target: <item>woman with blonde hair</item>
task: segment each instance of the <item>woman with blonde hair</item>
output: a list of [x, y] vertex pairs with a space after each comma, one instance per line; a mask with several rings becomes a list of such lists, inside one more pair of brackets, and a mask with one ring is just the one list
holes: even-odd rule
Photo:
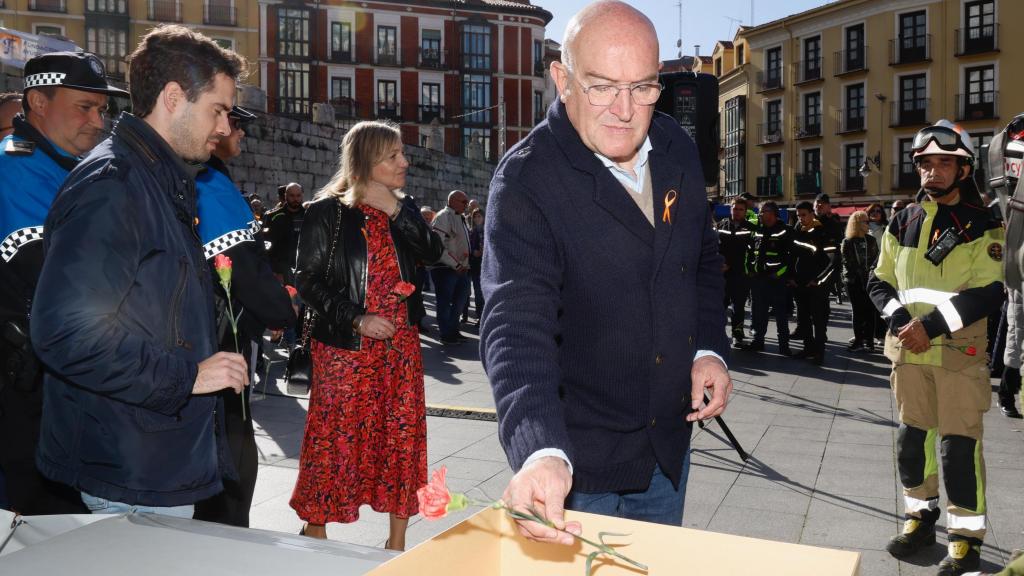
[[300, 456], [298, 479], [290, 503], [305, 523], [302, 534], [325, 539], [327, 522], [356, 522], [360, 505], [369, 504], [375, 511], [390, 513], [388, 549], [404, 550], [408, 518], [418, 512], [416, 490], [427, 481], [426, 427], [423, 374], [418, 325], [424, 313], [421, 293], [414, 288], [417, 261], [434, 263], [444, 250], [440, 239], [432, 233], [412, 198], [401, 193], [409, 164], [403, 154], [400, 131], [393, 124], [360, 121], [344, 135], [338, 172], [318, 193], [306, 212], [298, 245], [297, 287], [303, 300], [315, 314], [307, 331], [313, 368], [307, 423]]
[[868, 277], [876, 265], [879, 254], [879, 247], [874, 237], [869, 234], [869, 220], [868, 213], [864, 211], [856, 211], [850, 217], [847, 223], [845, 238], [840, 246], [843, 266], [843, 277], [853, 310], [854, 339], [847, 349], [853, 351], [865, 349], [869, 352], [875, 352], [874, 335], [875, 309], [868, 295], [867, 286]]

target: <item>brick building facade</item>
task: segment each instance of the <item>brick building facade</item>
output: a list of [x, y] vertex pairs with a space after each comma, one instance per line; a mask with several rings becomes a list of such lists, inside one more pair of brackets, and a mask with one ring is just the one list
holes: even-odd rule
[[315, 2], [260, 0], [260, 81], [267, 95], [268, 112], [310, 118], [325, 110], [320, 104], [328, 103], [336, 124], [374, 118], [390, 119], [399, 123], [406, 143], [442, 149], [449, 154], [494, 161], [506, 149], [527, 134], [548, 104], [545, 94], [544, 32], [552, 14], [526, 0], [417, 0], [386, 2], [349, 2], [338, 0]]

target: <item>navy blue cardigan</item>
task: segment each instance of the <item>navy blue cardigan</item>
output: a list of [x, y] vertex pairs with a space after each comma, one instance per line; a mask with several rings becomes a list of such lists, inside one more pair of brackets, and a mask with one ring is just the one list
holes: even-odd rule
[[[566, 116], [564, 105], [555, 103], [544, 120], [501, 160], [491, 184], [486, 223], [482, 281], [486, 304], [481, 327], [481, 354], [495, 394], [501, 441], [512, 467], [518, 470], [529, 455], [541, 448], [564, 449], [574, 466], [574, 490], [596, 492], [646, 489], [657, 461], [678, 486], [683, 457], [690, 443], [691, 425], [684, 420], [690, 405], [690, 372], [695, 352], [708, 349], [726, 358], [728, 347], [724, 326], [722, 262], [707, 203], [697, 149], [691, 138], [668, 116], [656, 114], [649, 132], [653, 147], [649, 157], [654, 197], [655, 227], [650, 224], [629, 194], [582, 142]], [[679, 197], [669, 210], [670, 222], [664, 219], [666, 196], [674, 189]]]

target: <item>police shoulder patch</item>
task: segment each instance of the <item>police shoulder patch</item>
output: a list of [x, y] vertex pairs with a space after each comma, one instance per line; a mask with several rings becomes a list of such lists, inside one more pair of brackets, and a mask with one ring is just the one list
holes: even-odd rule
[[997, 242], [993, 242], [988, 245], [987, 250], [988, 255], [992, 260], [997, 261], [1001, 261], [1003, 257], [1002, 250], [1002, 245]]
[[34, 154], [36, 143], [28, 140], [17, 140], [13, 139], [8, 140], [4, 150], [6, 154], [18, 156], [26, 156]]

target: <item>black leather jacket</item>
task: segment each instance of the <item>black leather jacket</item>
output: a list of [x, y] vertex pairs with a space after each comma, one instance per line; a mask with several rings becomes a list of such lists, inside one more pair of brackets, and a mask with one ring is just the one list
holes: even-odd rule
[[[367, 253], [366, 242], [362, 232], [365, 216], [359, 208], [342, 205], [337, 198], [326, 198], [311, 203], [307, 208], [298, 245], [297, 272], [297, 288], [303, 300], [318, 315], [311, 336], [331, 346], [353, 350], [360, 349], [360, 338], [352, 328], [353, 318], [365, 314]], [[390, 227], [403, 280], [415, 284], [417, 260], [432, 265], [442, 256], [443, 243], [423, 219], [413, 199], [407, 196], [401, 202], [402, 208]], [[407, 301], [409, 324], [416, 324], [425, 314], [421, 294], [418, 290]], [[329, 280], [324, 277], [339, 215], [342, 219]]]

